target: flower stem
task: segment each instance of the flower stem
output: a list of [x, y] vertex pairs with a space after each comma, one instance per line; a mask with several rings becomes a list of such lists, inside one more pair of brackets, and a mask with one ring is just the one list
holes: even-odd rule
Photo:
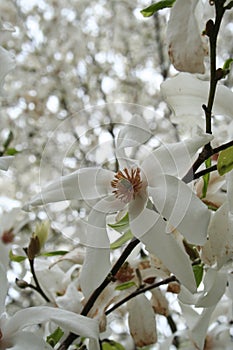
[[46, 301], [46, 302], [50, 302], [49, 298], [46, 295], [41, 288], [35, 272], [34, 265], [34, 259], [29, 259], [29, 261], [31, 272], [33, 276], [34, 281], [36, 286], [33, 289], [37, 291]]

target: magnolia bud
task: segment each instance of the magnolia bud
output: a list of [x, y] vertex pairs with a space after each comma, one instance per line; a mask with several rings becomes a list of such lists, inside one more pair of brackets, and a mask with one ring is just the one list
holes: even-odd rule
[[33, 260], [35, 257], [35, 256], [39, 254], [40, 250], [40, 244], [38, 236], [34, 236], [33, 234], [33, 238], [32, 236], [27, 250], [27, 253], [29, 260]]
[[15, 283], [16, 281], [16, 284], [19, 288], [24, 289], [27, 287], [28, 287], [28, 283], [26, 281], [22, 280], [20, 280], [16, 278]]
[[40, 245], [40, 249], [42, 248], [47, 240], [49, 231], [49, 227], [50, 225], [48, 221], [45, 221], [41, 223], [37, 223], [36, 226], [34, 234], [34, 236], [37, 236], [39, 240]]

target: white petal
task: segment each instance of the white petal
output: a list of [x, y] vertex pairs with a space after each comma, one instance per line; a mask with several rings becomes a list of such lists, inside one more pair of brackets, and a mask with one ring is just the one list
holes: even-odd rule
[[97, 248], [87, 247], [86, 250], [86, 254], [84, 263], [82, 267], [81, 273], [80, 280], [82, 291], [87, 299], [94, 291], [103, 281], [110, 271], [111, 267], [110, 260], [110, 249]]
[[[187, 123], [187, 118], [193, 115], [195, 122], [204, 128], [204, 112], [202, 108], [202, 105], [207, 103], [209, 87], [209, 82], [198, 79], [196, 76], [186, 73], [181, 73], [173, 78], [167, 80], [161, 84], [161, 91], [165, 101], [166, 101], [172, 110], [175, 116], [172, 120], [175, 123]], [[213, 108], [213, 114], [227, 116], [233, 118], [233, 106], [232, 102], [233, 98], [233, 92], [225, 86], [217, 84], [217, 88]]]
[[207, 231], [210, 219], [210, 212], [205, 204], [198, 198], [195, 195], [189, 187], [182, 181], [170, 175], [166, 175], [157, 178], [156, 186], [147, 190], [152, 197], [156, 208], [168, 222], [184, 236], [190, 243], [194, 244], [203, 245], [206, 241]]
[[84, 242], [87, 247], [86, 250], [86, 254], [83, 266], [82, 267], [80, 279], [81, 287], [86, 298], [97, 288], [107, 275], [111, 269], [110, 256], [110, 244], [106, 229], [106, 215], [94, 210], [89, 214], [86, 235], [86, 241]]
[[2, 156], [4, 157], [0, 157], [0, 169], [2, 170], [6, 170], [4, 171], [8, 170], [8, 169], [14, 158], [13, 156]]
[[117, 212], [124, 209], [126, 206], [126, 204], [120, 200], [116, 198], [114, 194], [112, 194], [104, 198], [99, 201], [94, 205], [93, 209], [102, 213], [106, 213], [107, 214]]
[[215, 212], [209, 226], [208, 232], [209, 234], [209, 243], [211, 247], [212, 253], [216, 258], [219, 268], [233, 257], [233, 240], [231, 228], [228, 211], [228, 205], [229, 204], [225, 203]]
[[191, 332], [191, 339], [195, 345], [195, 349], [203, 349], [204, 347], [204, 342], [206, 337], [207, 331], [209, 324], [210, 318], [215, 306], [207, 309], [204, 309], [201, 314], [195, 312], [190, 306], [185, 306], [187, 305], [180, 304], [184, 318], [188, 321], [188, 325]]
[[80, 313], [82, 309], [82, 305], [81, 301], [83, 298], [83, 294], [77, 290], [77, 286], [75, 282], [76, 281], [74, 281], [70, 283], [67, 288], [64, 295], [60, 296], [59, 296], [55, 298], [56, 304], [59, 308], [71, 311], [75, 313]]
[[188, 256], [178, 243], [172, 234], [166, 234], [166, 223], [157, 213], [148, 209], [144, 209], [137, 217], [132, 220], [130, 219], [130, 225], [132, 233], [143, 243], [145, 244], [148, 251], [158, 257], [163, 263], [179, 280], [183, 284], [190, 290], [193, 292], [196, 290], [196, 284], [190, 260]]
[[8, 346], [7, 349], [12, 350], [24, 350], [28, 349], [33, 350], [52, 350], [53, 348], [40, 337], [35, 334], [36, 333], [28, 332], [18, 332], [17, 334], [9, 339], [11, 345], [8, 349]]
[[3, 243], [2, 242], [0, 239], [0, 262], [4, 267], [6, 272], [7, 271], [9, 264], [8, 266], [9, 262], [9, 250], [7, 245]]
[[227, 196], [229, 208], [229, 212], [230, 212], [232, 216], [233, 214], [233, 170], [231, 171], [230, 172], [226, 174], [227, 190]]
[[130, 147], [137, 147], [141, 145], [147, 141], [151, 136], [151, 132], [150, 132], [147, 124], [143, 118], [137, 115], [135, 115], [130, 121], [130, 122], [123, 127], [120, 131], [116, 140], [116, 155], [119, 165], [120, 169], [131, 167], [135, 164], [135, 160], [130, 159], [126, 156], [125, 152], [125, 148]]
[[72, 312], [56, 308], [49, 307], [45, 306], [40, 306], [21, 310], [15, 313], [10, 319], [6, 321], [2, 330], [4, 337], [11, 337], [20, 330], [21, 330], [28, 326], [35, 324], [39, 324], [44, 322], [51, 321], [55, 323], [62, 328], [81, 336], [93, 338], [98, 339], [99, 332], [98, 327], [98, 323], [96, 320], [76, 314]]
[[191, 305], [193, 304], [198, 307], [211, 307], [216, 305], [221, 298], [224, 293], [226, 288], [227, 278], [227, 274], [218, 271], [214, 269], [210, 268], [206, 272], [203, 279], [204, 287], [202, 291], [194, 294], [190, 293], [187, 289], [182, 286], [179, 295], [179, 299], [182, 303]]
[[15, 67], [15, 63], [13, 57], [8, 51], [4, 49], [0, 46], [0, 93], [1, 91], [4, 83], [4, 79], [7, 74]]
[[120, 131], [117, 137], [116, 142], [116, 147], [117, 149], [129, 147], [135, 147], [140, 145], [144, 143], [151, 137], [151, 133], [149, 129], [148, 125], [143, 118], [137, 115], [135, 115]]
[[35, 206], [55, 202], [74, 199], [78, 200], [82, 199], [89, 200], [103, 197], [112, 192], [111, 181], [114, 177], [114, 173], [108, 170], [103, 169], [99, 168], [84, 168], [78, 170], [73, 173], [66, 176], [60, 178], [52, 182], [48, 185], [25, 206], [25, 209], [30, 206]]
[[144, 209], [148, 201], [148, 196], [138, 195], [137, 195], [135, 199], [129, 203], [129, 211], [130, 219], [131, 221], [135, 219]]
[[99, 350], [100, 348], [99, 341], [94, 339], [90, 339], [89, 344], [89, 350]]
[[160, 314], [166, 316], [168, 316], [170, 312], [169, 310], [169, 306], [168, 301], [165, 295], [159, 288], [156, 288], [151, 290], [152, 296], [151, 302], [154, 310], [156, 314]]
[[128, 320], [130, 332], [134, 340], [136, 346], [140, 347], [153, 344], [157, 341], [156, 325], [155, 316], [153, 309], [149, 301], [144, 294], [141, 294], [132, 299], [128, 304], [128, 309], [129, 313]]
[[167, 38], [169, 49], [169, 55], [172, 63], [177, 70], [192, 73], [204, 73], [205, 69], [203, 61], [204, 61], [205, 52], [198, 23], [197, 22], [195, 10], [199, 0], [176, 0], [176, 1], [170, 13], [170, 17], [167, 30]]
[[0, 317], [3, 312], [4, 312], [5, 308], [5, 301], [7, 293], [8, 287], [8, 283], [6, 275], [6, 271], [3, 265], [0, 262], [0, 279], [1, 283], [0, 294]]
[[141, 166], [143, 173], [146, 178], [149, 185], [153, 187], [156, 182], [156, 178], [161, 174], [167, 174], [179, 176], [181, 179], [186, 173], [192, 164], [193, 164], [194, 156], [196, 156], [199, 149], [213, 139], [213, 135], [201, 134], [199, 135], [195, 135], [193, 138], [187, 139], [182, 142], [175, 143], [169, 144], [165, 144], [155, 150], [142, 162]]
[[204, 291], [203, 296], [199, 297], [197, 302], [196, 305], [198, 307], [209, 307], [216, 306], [216, 305], [221, 298], [225, 291], [227, 282], [227, 274], [213, 269], [208, 269], [203, 281], [204, 285]]

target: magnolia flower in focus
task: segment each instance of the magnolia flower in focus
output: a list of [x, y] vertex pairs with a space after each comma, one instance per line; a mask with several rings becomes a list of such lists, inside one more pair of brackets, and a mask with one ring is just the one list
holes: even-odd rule
[[171, 61], [175, 68], [180, 71], [194, 73], [199, 73], [203, 74], [205, 71], [204, 62], [204, 58], [207, 53], [207, 50], [201, 34], [204, 28], [200, 28], [199, 21], [202, 16], [201, 2], [198, 0], [177, 0], [171, 10], [167, 31], [168, 51]]
[[[130, 147], [134, 148], [139, 146], [151, 136], [144, 121], [140, 118], [135, 118], [132, 124], [128, 124], [120, 131], [116, 143], [116, 152], [120, 169], [117, 173], [101, 168], [86, 168], [80, 169], [51, 183], [30, 201], [26, 207], [35, 206], [69, 199], [84, 200], [92, 206], [86, 226], [86, 237], [87, 255], [83, 267], [84, 278], [82, 287], [85, 294], [90, 294], [93, 288], [97, 287], [111, 267], [109, 256], [109, 240], [106, 230], [106, 215], [123, 210], [127, 210], [129, 214], [130, 228], [133, 234], [145, 244], [148, 250], [162, 260], [166, 267], [177, 276], [177, 278], [191, 290], [195, 290], [196, 286], [191, 264], [187, 255], [177, 241], [172, 233], [174, 229], [178, 230], [190, 243], [202, 245], [205, 243], [210, 214], [206, 206], [197, 198], [189, 187], [179, 179], [183, 177], [190, 166], [199, 148], [211, 140], [213, 136], [207, 135], [197, 135], [189, 140], [173, 144], [164, 145], [149, 153], [141, 163], [126, 156], [125, 149]], [[98, 260], [99, 269], [93, 269]], [[93, 205], [93, 199], [98, 199], [97, 203]]]
[[58, 325], [63, 329], [70, 331], [78, 335], [90, 338], [95, 342], [95, 350], [99, 349], [98, 335], [99, 333], [97, 321], [83, 316], [78, 315], [72, 312], [60, 309], [45, 306], [33, 307], [21, 310], [17, 312], [11, 317], [6, 316], [4, 312], [5, 306], [5, 299], [7, 292], [7, 280], [4, 268], [0, 263], [0, 278], [1, 282], [0, 295], [0, 349], [5, 350], [9, 348], [13, 350], [26, 349], [38, 350], [45, 349], [53, 349], [50, 345], [45, 342], [45, 340], [34, 333], [24, 330], [27, 327], [35, 324], [39, 324], [50, 321]]

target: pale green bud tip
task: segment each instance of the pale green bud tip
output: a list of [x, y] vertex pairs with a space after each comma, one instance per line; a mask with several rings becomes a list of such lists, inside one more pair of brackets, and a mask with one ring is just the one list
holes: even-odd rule
[[50, 225], [49, 221], [44, 221], [41, 223], [37, 223], [36, 226], [35, 231], [33, 235], [38, 237], [40, 245], [40, 248], [42, 248], [47, 240], [49, 232], [50, 226]]

